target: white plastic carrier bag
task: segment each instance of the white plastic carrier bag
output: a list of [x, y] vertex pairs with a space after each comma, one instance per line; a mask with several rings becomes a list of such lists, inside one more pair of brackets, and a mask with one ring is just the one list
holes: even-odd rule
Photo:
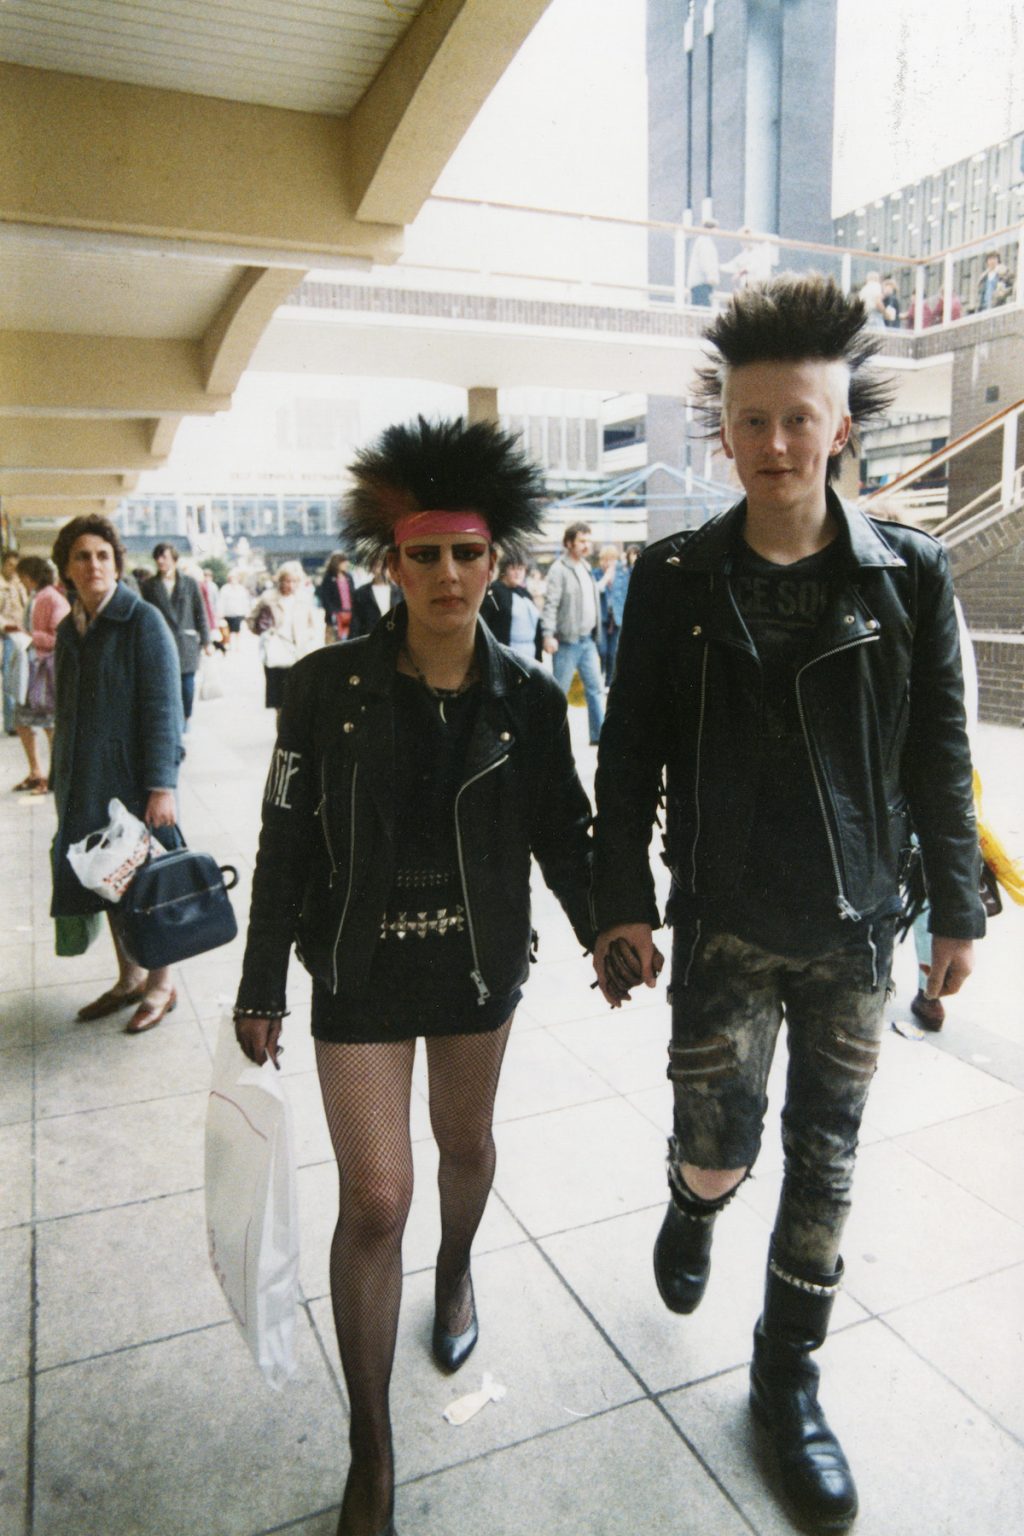
[[211, 1264], [246, 1343], [268, 1384], [278, 1390], [295, 1373], [294, 1334], [297, 1305], [299, 1252], [295, 1146], [291, 1115], [280, 1074], [269, 1060], [258, 1068], [247, 1059], [236, 1042], [231, 1014], [227, 1010], [221, 1020], [206, 1119], [205, 1188], [208, 1242]]
[[151, 857], [163, 852], [161, 845], [153, 840], [147, 825], [127, 810], [119, 799], [113, 798], [108, 803], [109, 822], [106, 828], [91, 833], [68, 848], [67, 857], [81, 885], [112, 903], [119, 902], [139, 867]]
[[225, 695], [224, 671], [224, 658], [219, 652], [215, 651], [204, 658], [200, 678], [200, 699], [204, 701], [218, 700]]

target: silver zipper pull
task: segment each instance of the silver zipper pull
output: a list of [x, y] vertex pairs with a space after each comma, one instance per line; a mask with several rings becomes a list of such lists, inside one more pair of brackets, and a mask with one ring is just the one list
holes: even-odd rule
[[837, 905], [840, 918], [844, 920], [861, 921], [861, 915], [849, 902], [843, 893], [837, 897]]
[[489, 997], [490, 993], [482, 976], [478, 969], [471, 972], [471, 977], [477, 989], [478, 995], [478, 1005], [482, 1006]]

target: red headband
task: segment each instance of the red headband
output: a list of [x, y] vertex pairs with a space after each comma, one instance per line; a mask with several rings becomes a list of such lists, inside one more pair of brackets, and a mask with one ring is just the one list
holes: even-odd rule
[[491, 531], [485, 519], [477, 512], [470, 510], [456, 512], [437, 510], [424, 510], [407, 515], [397, 521], [392, 537], [393, 544], [397, 546], [411, 539], [432, 535], [465, 533], [479, 535], [492, 542]]

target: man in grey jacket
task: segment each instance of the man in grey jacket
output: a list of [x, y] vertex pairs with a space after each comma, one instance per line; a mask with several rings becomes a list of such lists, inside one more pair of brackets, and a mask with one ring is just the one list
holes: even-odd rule
[[209, 625], [202, 595], [195, 579], [177, 571], [178, 551], [171, 543], [161, 542], [154, 547], [153, 556], [159, 573], [142, 583], [142, 595], [145, 600], [160, 610], [172, 633], [178, 648], [182, 687], [182, 702], [187, 731], [194, 700], [195, 674], [198, 669], [202, 652], [211, 650]]
[[552, 655], [554, 676], [564, 693], [568, 694], [574, 672], [578, 672], [586, 694], [590, 744], [597, 745], [604, 717], [603, 688], [596, 637], [599, 614], [599, 600], [595, 577], [588, 560], [591, 548], [590, 527], [583, 522], [567, 526], [563, 536], [564, 553], [551, 567], [548, 574], [542, 618], [544, 650]]

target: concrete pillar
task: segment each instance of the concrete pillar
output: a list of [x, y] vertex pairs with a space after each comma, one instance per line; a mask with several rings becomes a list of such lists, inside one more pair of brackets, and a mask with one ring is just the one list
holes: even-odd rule
[[498, 397], [498, 389], [489, 387], [472, 387], [467, 392], [467, 418], [469, 423], [484, 422], [499, 424]]

